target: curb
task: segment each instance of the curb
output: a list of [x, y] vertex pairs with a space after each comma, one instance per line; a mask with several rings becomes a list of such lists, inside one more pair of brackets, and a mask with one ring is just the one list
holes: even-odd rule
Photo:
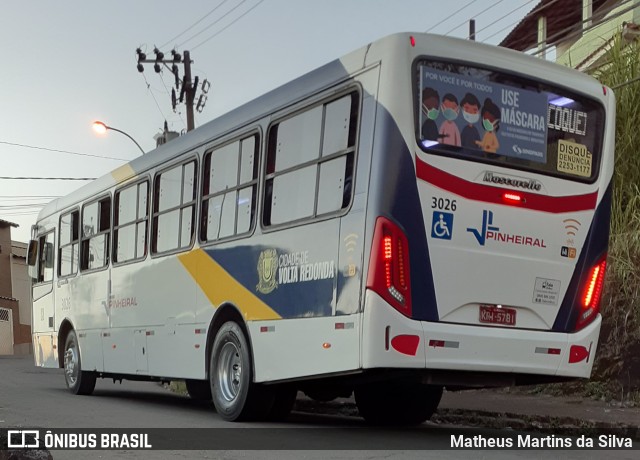
[[[623, 423], [615, 423], [581, 419], [574, 417], [559, 417], [543, 415], [527, 415], [508, 412], [439, 408], [428, 423], [435, 425], [457, 425], [465, 427], [539, 432], [546, 434], [559, 434], [577, 436], [591, 436], [608, 432], [631, 438], [635, 441], [640, 441], [640, 427]], [[293, 410], [300, 412], [325, 414], [352, 417], [359, 417], [358, 409], [352, 400], [341, 400], [329, 402], [318, 402], [305, 397], [297, 400]]]

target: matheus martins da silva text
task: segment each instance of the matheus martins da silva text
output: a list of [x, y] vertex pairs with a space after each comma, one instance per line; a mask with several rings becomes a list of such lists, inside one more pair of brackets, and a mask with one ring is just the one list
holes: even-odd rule
[[619, 436], [612, 434], [604, 434], [596, 437], [589, 437], [584, 435], [574, 438], [562, 436], [550, 435], [546, 436], [524, 435], [519, 435], [511, 437], [490, 437], [479, 435], [472, 436], [458, 435], [451, 435], [450, 444], [451, 448], [610, 448], [633, 448], [633, 443], [632, 438]]

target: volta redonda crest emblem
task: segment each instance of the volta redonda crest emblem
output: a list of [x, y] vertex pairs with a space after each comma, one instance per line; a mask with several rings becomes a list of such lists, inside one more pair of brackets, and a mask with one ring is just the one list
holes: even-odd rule
[[276, 249], [268, 249], [262, 251], [259, 257], [257, 267], [259, 278], [259, 282], [255, 289], [264, 294], [268, 294], [276, 288], [278, 284], [276, 279], [276, 275], [278, 267], [278, 257]]

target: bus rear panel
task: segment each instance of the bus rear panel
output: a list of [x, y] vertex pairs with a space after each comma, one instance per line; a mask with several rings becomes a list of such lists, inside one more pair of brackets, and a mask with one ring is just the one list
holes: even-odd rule
[[[372, 243], [365, 290], [363, 368], [420, 368], [445, 372], [427, 372], [429, 382], [471, 384], [479, 382], [507, 384], [590, 376], [601, 324], [599, 308], [605, 273], [610, 218], [614, 104], [612, 92], [585, 76], [541, 62], [539, 68], [531, 65], [531, 58], [513, 53], [506, 68], [503, 55], [487, 47], [481, 63], [470, 63], [470, 53], [458, 44], [447, 48], [448, 41], [419, 36], [411, 39], [406, 35], [405, 53], [391, 65], [411, 67], [411, 81], [404, 85], [399, 76], [383, 70], [376, 136], [380, 141], [373, 155], [369, 225]], [[486, 378], [467, 378], [470, 373]]]

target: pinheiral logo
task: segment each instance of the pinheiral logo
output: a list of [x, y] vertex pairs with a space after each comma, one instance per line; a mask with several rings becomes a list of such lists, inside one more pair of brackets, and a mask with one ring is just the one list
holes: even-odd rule
[[538, 181], [533, 179], [529, 179], [512, 176], [499, 175], [489, 171], [485, 171], [483, 178], [483, 181], [492, 183], [498, 185], [504, 185], [527, 190], [540, 191], [543, 185]]

